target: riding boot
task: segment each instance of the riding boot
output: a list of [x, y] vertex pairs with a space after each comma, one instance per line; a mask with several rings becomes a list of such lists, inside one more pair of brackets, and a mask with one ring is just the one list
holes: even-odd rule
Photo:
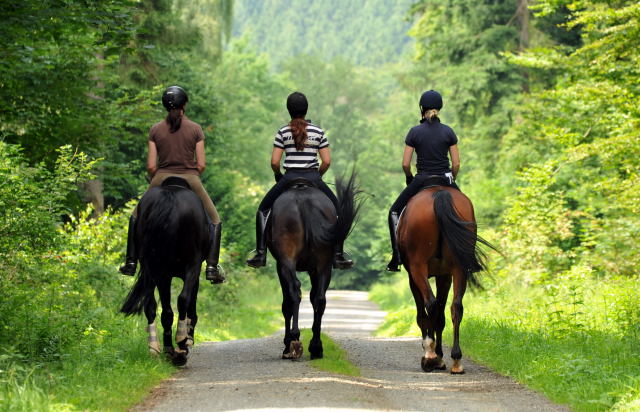
[[397, 242], [397, 234], [396, 230], [398, 225], [399, 217], [398, 213], [394, 212], [390, 212], [388, 220], [391, 241], [392, 249], [392, 256], [391, 260], [388, 264], [386, 270], [389, 271], [396, 272], [400, 271], [399, 265], [402, 264], [398, 247]]
[[212, 282], [212, 284], [219, 284], [225, 282], [226, 279], [222, 273], [222, 268], [218, 265], [221, 240], [221, 222], [217, 224], [209, 223], [209, 230], [211, 242], [210, 248], [206, 260], [207, 264], [205, 272], [206, 279]]
[[353, 260], [350, 259], [344, 256], [343, 245], [344, 242], [339, 242], [336, 246], [333, 262], [333, 268], [338, 269], [348, 269], [352, 268], [354, 264]]
[[270, 209], [265, 211], [258, 211], [256, 215], [256, 254], [251, 258], [246, 261], [248, 265], [255, 268], [265, 266], [266, 264], [266, 241], [265, 232], [268, 219], [270, 213]]
[[137, 264], [137, 254], [135, 242], [135, 232], [136, 218], [131, 214], [129, 221], [127, 240], [126, 257], [125, 264], [120, 267], [119, 270], [123, 275], [133, 276], [136, 274]]

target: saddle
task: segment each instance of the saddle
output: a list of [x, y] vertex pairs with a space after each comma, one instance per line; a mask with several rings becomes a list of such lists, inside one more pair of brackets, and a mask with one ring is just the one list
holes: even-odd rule
[[431, 175], [426, 177], [422, 185], [421, 190], [437, 186], [441, 186], [452, 187], [458, 189], [457, 185], [453, 182], [446, 176], [438, 175]]
[[187, 181], [187, 180], [180, 177], [174, 176], [169, 176], [171, 177], [167, 177], [162, 183], [161, 186], [164, 187], [173, 187], [186, 189], [191, 190], [191, 187]]
[[317, 187], [312, 181], [305, 178], [300, 177], [292, 180], [287, 184], [286, 189], [286, 190], [293, 189], [302, 189], [312, 187]]

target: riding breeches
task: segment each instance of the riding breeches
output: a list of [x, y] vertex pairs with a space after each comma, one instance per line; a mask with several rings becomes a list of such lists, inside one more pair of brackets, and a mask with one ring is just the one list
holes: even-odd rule
[[[148, 189], [155, 187], [160, 186], [165, 179], [172, 176], [183, 178], [187, 181], [194, 193], [196, 193], [202, 202], [206, 212], [209, 216], [212, 223], [216, 224], [220, 223], [220, 218], [215, 206], [205, 189], [198, 175], [188, 174], [164, 173], [158, 172], [155, 175], [151, 181]], [[134, 216], [137, 216], [137, 206], [133, 213]]]
[[[411, 182], [400, 194], [390, 209], [390, 213], [394, 212], [399, 215], [406, 206], [411, 198], [426, 186], [431, 183], [431, 180], [438, 177], [421, 173], [418, 173]], [[442, 184], [442, 181], [437, 183], [442, 185], [451, 187], [460, 190], [454, 181], [448, 184]], [[445, 176], [440, 177], [444, 180]]]
[[338, 208], [338, 201], [336, 196], [322, 179], [320, 173], [315, 169], [311, 169], [295, 170], [289, 169], [282, 177], [267, 193], [260, 204], [258, 209], [263, 212], [270, 209], [277, 198], [286, 191], [291, 181], [297, 178], [304, 178], [310, 181], [330, 199], [337, 212]]

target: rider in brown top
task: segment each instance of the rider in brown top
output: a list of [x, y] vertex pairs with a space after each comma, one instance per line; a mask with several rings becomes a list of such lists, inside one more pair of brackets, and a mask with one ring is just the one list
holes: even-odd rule
[[[171, 86], [165, 90], [161, 101], [169, 113], [166, 118], [152, 127], [149, 134], [148, 149], [147, 169], [152, 179], [149, 187], [160, 186], [165, 179], [171, 176], [177, 176], [186, 180], [192, 189], [200, 198], [210, 220], [210, 228], [211, 246], [207, 256], [206, 279], [216, 283], [221, 283], [225, 281], [218, 264], [221, 234], [221, 222], [215, 206], [201, 183], [200, 176], [205, 168], [204, 134], [200, 125], [188, 119], [184, 113], [184, 109], [188, 99], [186, 92], [178, 86]], [[137, 207], [130, 219], [128, 237], [126, 263], [120, 268], [120, 272], [127, 275], [134, 275], [136, 271], [137, 259], [134, 238], [137, 211]]]

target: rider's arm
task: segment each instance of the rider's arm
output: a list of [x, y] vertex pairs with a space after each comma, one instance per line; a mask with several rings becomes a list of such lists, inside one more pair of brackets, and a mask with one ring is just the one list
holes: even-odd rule
[[330, 153], [330, 149], [328, 146], [318, 150], [319, 155], [321, 160], [321, 165], [320, 163], [319, 171], [320, 175], [323, 175], [329, 168], [331, 160]]
[[199, 173], [202, 174], [206, 167], [206, 163], [205, 150], [204, 140], [200, 140], [200, 141], [196, 143], [196, 160], [197, 164], [196, 166]]
[[409, 178], [409, 179], [413, 177], [411, 169], [411, 160], [413, 155], [414, 149], [413, 147], [406, 145], [404, 151], [402, 165], [403, 170], [407, 178]]
[[271, 162], [271, 167], [275, 175], [281, 175], [280, 165], [284, 149], [277, 147], [273, 147]]
[[157, 150], [155, 142], [149, 139], [148, 144], [148, 151], [147, 166], [147, 170], [150, 176], [153, 177], [157, 170]]
[[455, 145], [450, 146], [449, 151], [451, 159], [452, 167], [452, 172], [454, 179], [455, 179], [457, 175], [460, 168], [460, 159], [457, 144], [453, 144]]

